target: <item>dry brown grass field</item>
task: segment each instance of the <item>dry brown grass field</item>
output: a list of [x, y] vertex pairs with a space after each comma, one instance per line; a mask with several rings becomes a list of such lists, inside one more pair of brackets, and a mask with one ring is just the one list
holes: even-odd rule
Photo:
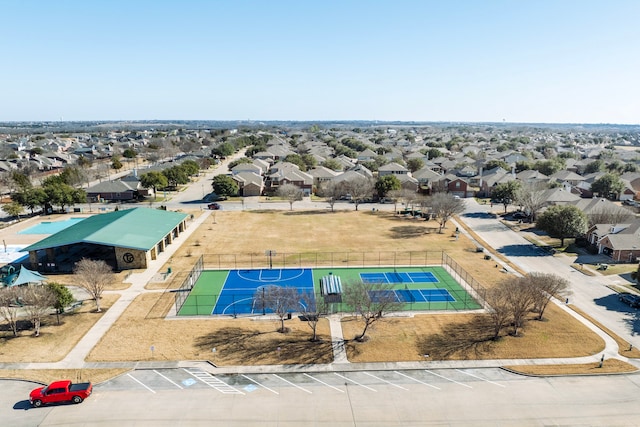
[[528, 375], [548, 376], [559, 375], [591, 375], [635, 372], [638, 368], [623, 361], [614, 359], [604, 361], [600, 368], [600, 362], [595, 362], [587, 364], [579, 364], [575, 365], [571, 364], [561, 365], [540, 365], [518, 366], [505, 366], [506, 369], [516, 372]]
[[[216, 365], [304, 364], [330, 363], [333, 359], [328, 321], [322, 318], [317, 329], [321, 342], [309, 342], [312, 332], [305, 322], [294, 319], [286, 321], [285, 326], [291, 330], [285, 334], [276, 332], [280, 322], [275, 319], [207, 318], [166, 320], [154, 314], [173, 303], [172, 295], [160, 293], [149, 293], [138, 297], [89, 355], [88, 361], [193, 360], [209, 360]], [[152, 355], [151, 346], [155, 349]]]
[[[200, 255], [262, 253], [267, 249], [274, 249], [280, 253], [344, 251], [359, 252], [444, 250], [487, 288], [509, 277], [477, 252], [475, 243], [462, 236], [457, 240], [452, 236], [453, 224], [439, 235], [435, 223], [408, 219], [384, 212], [287, 212], [275, 211], [226, 212], [217, 212], [215, 223], [211, 217], [185, 243], [162, 270], [170, 265], [176, 274], [164, 283], [154, 283], [148, 287], [157, 289], [178, 287]], [[285, 335], [276, 332], [277, 322], [245, 319], [187, 319], [167, 320], [163, 317], [173, 302], [170, 295], [150, 294], [137, 300], [91, 353], [90, 360], [149, 360], [152, 356], [149, 349], [152, 344], [156, 350], [153, 357], [162, 360], [187, 359], [207, 359], [219, 365], [278, 363], [308, 363], [310, 358], [317, 361], [331, 359], [330, 347], [307, 342], [311, 332], [304, 322], [293, 320], [286, 322], [293, 332]], [[425, 360], [423, 354], [430, 354], [430, 358], [457, 359], [471, 358], [568, 357], [594, 354], [603, 349], [602, 340], [562, 311], [550, 306], [543, 322], [529, 321], [519, 337], [504, 336], [498, 341], [477, 341], [484, 333], [474, 326], [483, 317], [478, 314], [441, 313], [383, 319], [368, 332], [369, 341], [362, 343], [348, 342], [348, 356], [354, 362]], [[343, 327], [345, 338], [353, 337], [362, 325], [354, 320], [344, 320]], [[322, 325], [322, 337], [328, 342], [328, 325]], [[434, 343], [453, 342], [452, 346], [432, 348]]]
[[65, 369], [43, 370], [28, 370], [6, 369], [0, 370], [0, 378], [7, 379], [17, 379], [46, 384], [62, 379], [67, 379], [76, 382], [90, 381], [96, 384], [113, 378], [128, 371], [128, 369], [115, 368], [113, 369]]
[[49, 316], [43, 326], [39, 337], [35, 337], [32, 330], [24, 330], [20, 332], [19, 336], [15, 337], [5, 327], [3, 322], [3, 329], [0, 335], [0, 363], [47, 362], [54, 362], [62, 360], [66, 355], [84, 335], [118, 298], [117, 294], [105, 294], [101, 302], [102, 312], [96, 314], [94, 302], [86, 300], [83, 305], [74, 311], [60, 316], [61, 325], [57, 324], [55, 315]]
[[[177, 288], [200, 255], [264, 253], [267, 248], [283, 253], [308, 252], [332, 252], [445, 251], [486, 288], [510, 277], [476, 251], [476, 245], [461, 234], [458, 240], [451, 234], [455, 227], [450, 223], [442, 234], [437, 233], [437, 223], [403, 218], [386, 212], [356, 211], [331, 212], [325, 211], [250, 211], [242, 212], [220, 211], [207, 219], [159, 271], [165, 271], [170, 265], [174, 273], [167, 280], [151, 283], [147, 288], [159, 290]], [[217, 318], [193, 318], [169, 319], [165, 318], [173, 303], [173, 293], [153, 292], [138, 297], [92, 351], [88, 359], [92, 361], [160, 360], [209, 360], [218, 365], [310, 363], [326, 363], [332, 360], [328, 321], [321, 321], [318, 329], [322, 342], [310, 343], [311, 331], [305, 322], [294, 319], [285, 324], [292, 331], [286, 334], [277, 333], [278, 323], [272, 320]], [[482, 322], [482, 314], [442, 313], [383, 319], [368, 332], [369, 339], [362, 343], [349, 342], [348, 355], [352, 362], [420, 360], [427, 354], [433, 359], [544, 357], [570, 357], [597, 353], [604, 346], [600, 338], [562, 311], [550, 305], [545, 315], [545, 322], [529, 321], [519, 337], [505, 336], [494, 342], [486, 342], [476, 324]], [[47, 342], [39, 338], [23, 337], [28, 344], [9, 350], [10, 340], [0, 347], [0, 361], [33, 360], [34, 343]], [[46, 360], [60, 360], [89, 327], [53, 334], [63, 341], [64, 350]], [[342, 327], [346, 339], [353, 337], [361, 324], [352, 320], [345, 320]]]

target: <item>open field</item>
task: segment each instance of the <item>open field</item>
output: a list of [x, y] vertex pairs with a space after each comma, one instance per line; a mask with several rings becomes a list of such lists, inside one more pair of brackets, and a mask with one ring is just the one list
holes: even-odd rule
[[[386, 212], [271, 211], [230, 212], [222, 211], [204, 223], [183, 245], [160, 271], [165, 271], [170, 265], [174, 273], [168, 279], [150, 284], [148, 288], [161, 290], [178, 288], [199, 256], [205, 254], [239, 254], [254, 253], [258, 256], [268, 249], [284, 252], [362, 252], [443, 250], [484, 286], [489, 287], [510, 277], [494, 267], [494, 262], [485, 260], [482, 253], [476, 253], [476, 245], [461, 234], [457, 241], [452, 235], [452, 224], [439, 235], [435, 223], [402, 218]], [[329, 363], [332, 359], [328, 322], [323, 319], [318, 326], [321, 343], [310, 343], [311, 330], [306, 323], [294, 318], [285, 324], [292, 331], [287, 334], [277, 333], [278, 323], [274, 320], [218, 318], [165, 319], [174, 302], [173, 293], [146, 293], [138, 297], [89, 355], [89, 361], [155, 360], [209, 360], [218, 365], [303, 363]], [[348, 354], [351, 362], [424, 360], [424, 354], [429, 354], [432, 359], [543, 357], [566, 357], [596, 354], [603, 348], [602, 340], [565, 313], [551, 305], [545, 313], [546, 321], [529, 321], [519, 337], [505, 336], [495, 342], [473, 341], [480, 332], [472, 327], [481, 317], [475, 314], [440, 313], [382, 319], [368, 332], [369, 340], [363, 343], [348, 342]], [[0, 347], [5, 361], [32, 360], [34, 339], [28, 337], [29, 345], [13, 348], [9, 357], [5, 346]], [[69, 331], [69, 336], [57, 333], [68, 351], [88, 328], [81, 332]], [[346, 340], [352, 338], [362, 325], [346, 318], [342, 325]], [[455, 344], [445, 347], [432, 345], [447, 342]], [[55, 357], [38, 361], [62, 359], [64, 353]], [[471, 338], [463, 339], [470, 332]]]
[[[353, 362], [381, 362], [401, 360], [408, 361], [427, 360], [424, 355], [429, 354], [428, 360], [494, 359], [576, 357], [595, 354], [604, 349], [604, 341], [577, 321], [565, 322], [566, 314], [551, 304], [545, 313], [545, 321], [529, 320], [524, 331], [519, 337], [508, 336], [505, 331], [497, 342], [491, 340], [491, 330], [483, 326], [482, 319], [485, 315], [471, 314], [439, 314], [417, 315], [412, 318], [390, 318], [374, 324], [368, 332], [370, 339], [365, 342], [349, 341], [347, 347], [349, 360]], [[351, 339], [362, 330], [362, 322], [350, 318], [343, 321], [343, 333], [345, 339]]]
[[[151, 293], [139, 296], [87, 357], [89, 361], [194, 360], [208, 360], [217, 365], [299, 364], [330, 363], [333, 357], [328, 321], [322, 318], [318, 325], [318, 332], [321, 342], [310, 342], [311, 330], [306, 323], [295, 318], [284, 323], [291, 331], [285, 334], [278, 333], [279, 320], [272, 318], [241, 319], [202, 317], [188, 320], [178, 319], [167, 320], [155, 314], [172, 303], [172, 298], [169, 294]], [[150, 349], [152, 345], [154, 349], [153, 355]]]
[[[384, 212], [250, 212], [218, 212], [215, 225], [210, 219], [193, 235], [162, 270], [170, 265], [177, 274], [165, 283], [152, 284], [153, 288], [177, 288], [199, 255], [222, 253], [262, 253], [268, 248], [283, 252], [372, 251], [444, 250], [485, 286], [489, 287], [508, 277], [483, 258], [483, 254], [475, 252], [475, 244], [462, 236], [457, 240], [451, 235], [452, 225], [442, 234], [434, 233], [435, 223], [406, 219]], [[219, 365], [251, 363], [294, 363], [295, 358], [285, 357], [283, 339], [306, 345], [310, 330], [303, 321], [293, 320], [286, 322], [294, 331], [284, 336], [275, 332], [277, 322], [245, 319], [195, 319], [163, 320], [173, 301], [169, 293], [161, 297], [150, 295], [139, 298], [91, 353], [90, 360], [150, 360], [150, 345], [157, 349], [154, 357], [166, 360], [195, 358], [210, 360]], [[550, 305], [543, 322], [530, 321], [519, 338], [505, 336], [499, 341], [457, 350], [441, 358], [566, 357], [595, 354], [604, 347], [601, 339], [560, 310]], [[455, 340], [455, 326], [469, 323], [477, 315], [446, 313], [402, 318], [389, 318], [377, 323], [368, 334], [370, 338], [366, 343], [349, 343], [349, 356], [352, 361], [424, 360], [424, 352], [431, 338], [440, 334], [452, 334], [448, 339]], [[266, 352], [248, 357], [245, 345], [262, 345], [258, 339], [269, 339]], [[354, 336], [360, 325], [345, 319], [343, 329], [346, 340]], [[326, 360], [331, 357], [330, 349], [314, 345], [317, 354], [313, 360]], [[233, 328], [232, 340], [243, 343], [239, 347], [229, 343], [223, 346], [224, 328]], [[321, 333], [328, 339], [328, 326], [321, 325]], [[431, 357], [437, 357], [437, 352], [431, 351]], [[272, 351], [280, 345], [281, 352]]]

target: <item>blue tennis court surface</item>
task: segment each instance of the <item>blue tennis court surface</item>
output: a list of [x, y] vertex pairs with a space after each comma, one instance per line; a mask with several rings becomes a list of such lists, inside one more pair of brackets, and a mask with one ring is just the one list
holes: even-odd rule
[[406, 290], [408, 289], [398, 290], [370, 291], [369, 293], [372, 300], [380, 300], [384, 298], [390, 298], [398, 302], [410, 303], [429, 302], [453, 302], [457, 300], [445, 289], [439, 288], [434, 289], [428, 289]]
[[375, 273], [360, 273], [361, 280], [366, 283], [388, 283], [386, 284], [395, 283], [435, 283], [439, 280], [430, 272], [377, 272]]

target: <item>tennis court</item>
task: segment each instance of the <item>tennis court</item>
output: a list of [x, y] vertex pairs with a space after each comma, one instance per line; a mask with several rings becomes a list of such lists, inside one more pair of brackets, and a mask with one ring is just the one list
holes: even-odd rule
[[404, 272], [388, 271], [390, 272], [372, 273], [360, 273], [361, 280], [366, 283], [383, 283], [387, 284], [398, 283], [431, 283], [438, 282], [438, 279], [430, 272]]
[[[200, 315], [257, 315], [270, 313], [261, 300], [264, 291], [270, 286], [294, 288], [301, 294], [300, 304], [303, 304], [303, 295], [310, 299], [321, 298], [321, 278], [331, 276], [340, 277], [343, 287], [356, 280], [371, 283], [382, 283], [393, 287], [391, 298], [405, 304], [404, 310], [459, 310], [480, 309], [481, 305], [441, 266], [430, 267], [376, 268], [275, 269], [219, 270], [203, 270], [178, 312], [179, 316]], [[331, 303], [332, 312], [348, 312], [351, 308], [340, 302]], [[385, 294], [378, 291], [369, 293], [372, 299], [381, 298]]]
[[457, 300], [450, 294], [448, 290], [440, 288], [435, 289], [417, 289], [413, 290], [403, 289], [388, 291], [369, 291], [370, 297], [374, 300], [389, 296], [390, 297], [397, 302], [411, 303], [432, 302], [453, 302]]

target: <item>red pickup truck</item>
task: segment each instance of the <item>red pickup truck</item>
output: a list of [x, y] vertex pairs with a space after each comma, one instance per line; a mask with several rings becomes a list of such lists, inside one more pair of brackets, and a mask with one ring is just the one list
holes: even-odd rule
[[32, 406], [39, 407], [44, 404], [64, 402], [72, 402], [78, 404], [91, 395], [92, 391], [92, 386], [91, 382], [74, 384], [70, 380], [54, 381], [49, 386], [36, 388], [30, 392], [30, 402]]

